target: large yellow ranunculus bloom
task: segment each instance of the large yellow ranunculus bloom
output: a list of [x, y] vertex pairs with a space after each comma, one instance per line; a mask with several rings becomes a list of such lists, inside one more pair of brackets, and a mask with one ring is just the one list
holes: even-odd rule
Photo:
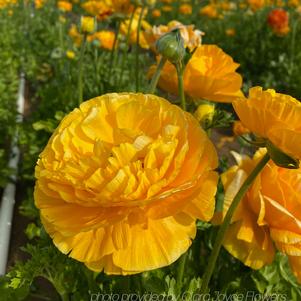
[[[186, 94], [195, 99], [204, 99], [219, 102], [232, 102], [235, 98], [244, 96], [243, 95], [240, 89], [242, 84], [242, 77], [235, 71], [239, 66], [239, 64], [235, 63], [231, 57], [225, 53], [217, 45], [202, 45], [197, 47], [191, 58], [186, 65], [184, 72], [184, 89]], [[174, 66], [171, 63], [167, 62], [163, 68], [158, 84], [161, 89], [176, 94], [178, 89], [176, 70]], [[150, 70], [150, 74], [154, 73], [155, 67], [153, 65]]]
[[207, 220], [212, 219], [218, 174], [213, 171], [217, 166], [217, 154], [212, 144], [193, 116], [162, 98], [152, 95], [124, 93], [101, 96], [85, 102], [64, 118], [50, 139], [39, 159], [36, 168], [35, 204], [40, 210], [42, 222], [59, 250], [73, 258], [85, 263], [90, 269], [111, 274], [132, 274], [169, 265], [187, 251], [196, 232], [195, 219]]
[[[275, 248], [289, 256], [289, 260], [293, 271], [301, 283], [301, 275], [299, 267], [301, 266], [301, 169], [294, 170], [277, 167], [271, 160], [267, 165], [256, 179], [252, 186], [240, 203], [232, 219], [231, 224], [225, 236], [224, 247], [235, 257], [254, 269], [258, 269], [267, 264], [272, 263], [274, 256]], [[258, 162], [262, 157], [266, 150], [261, 148], [255, 155], [253, 159], [246, 157], [242, 157], [236, 154], [239, 164], [231, 168], [222, 175], [222, 180], [225, 190], [224, 214], [226, 213], [234, 197], [246, 178]]]
[[253, 133], [272, 142], [277, 147], [287, 154], [292, 156], [297, 159], [301, 159], [301, 127], [300, 123], [301, 117], [301, 103], [293, 97], [278, 93], [271, 89], [264, 91], [259, 87], [250, 88], [248, 99], [240, 98], [234, 101], [233, 105], [236, 112], [244, 126], [248, 128]]

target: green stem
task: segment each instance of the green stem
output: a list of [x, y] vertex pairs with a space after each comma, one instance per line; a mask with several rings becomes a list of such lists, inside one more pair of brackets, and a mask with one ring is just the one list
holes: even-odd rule
[[135, 71], [136, 79], [136, 92], [140, 91], [139, 90], [140, 82], [140, 78], [139, 73], [140, 75], [139, 68], [139, 56], [140, 50], [139, 52], [140, 36], [141, 26], [142, 20], [146, 6], [142, 6], [138, 21], [137, 29], [136, 46], [135, 60], [136, 72]]
[[184, 68], [182, 66], [182, 62], [176, 64], [176, 65], [178, 80], [178, 86], [179, 96], [181, 101], [181, 105], [182, 109], [186, 111], [186, 103], [184, 89], [184, 83], [183, 78]]
[[177, 277], [177, 284], [178, 292], [180, 295], [183, 284], [183, 279], [185, 267], [187, 256], [188, 252], [184, 253], [179, 260], [178, 270]]
[[135, 13], [136, 9], [136, 6], [135, 6], [131, 15], [129, 25], [127, 32], [126, 39], [126, 45], [122, 54], [121, 61], [121, 70], [119, 78], [119, 81], [121, 84], [124, 72], [124, 68], [125, 62], [126, 52], [128, 51], [129, 47], [129, 43], [130, 39], [131, 29]]
[[109, 67], [108, 82], [110, 83], [113, 67], [115, 66], [116, 54], [117, 48], [118, 50], [117, 43], [120, 32], [121, 23], [119, 20], [117, 23], [117, 29], [114, 40], [113, 45], [113, 47], [110, 56]]
[[213, 248], [212, 253], [211, 253], [207, 267], [203, 276], [201, 291], [203, 293], [208, 293], [208, 285], [215, 267], [216, 261], [218, 257], [223, 241], [226, 232], [231, 222], [234, 213], [238, 205], [256, 178], [271, 158], [268, 153], [266, 153], [246, 179], [234, 198], [228, 210], [224, 219], [223, 223], [219, 229]]
[[149, 88], [149, 93], [152, 94], [154, 93], [159, 79], [160, 78], [160, 74], [163, 67], [167, 60], [166, 58], [162, 57], [161, 58], [158, 65], [157, 66], [156, 70], [152, 78]]
[[78, 77], [78, 105], [80, 105], [83, 101], [83, 62], [85, 49], [86, 43], [86, 34], [84, 34], [82, 43], [81, 44], [80, 55], [79, 60]]
[[290, 75], [291, 75], [294, 68], [295, 49], [296, 36], [297, 28], [299, 20], [296, 20], [293, 25], [292, 34], [291, 44], [290, 47], [291, 47], [290, 52], [290, 62], [289, 67], [290, 65], [290, 71], [289, 69]]
[[65, 292], [66, 293], [60, 293], [61, 300], [64, 301], [69, 301], [70, 299], [69, 298], [69, 294]]

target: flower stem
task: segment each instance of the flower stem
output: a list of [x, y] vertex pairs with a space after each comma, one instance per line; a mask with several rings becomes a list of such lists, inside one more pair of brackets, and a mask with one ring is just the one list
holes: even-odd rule
[[108, 82], [110, 83], [111, 76], [113, 68], [114, 65], [115, 67], [115, 61], [117, 48], [117, 43], [120, 31], [121, 22], [119, 20], [117, 23], [117, 29], [113, 43], [113, 45], [110, 56], [109, 67]]
[[83, 62], [85, 49], [86, 43], [86, 34], [84, 34], [82, 43], [81, 44], [80, 55], [79, 59], [78, 76], [78, 105], [80, 105], [83, 101]]
[[178, 80], [178, 89], [181, 102], [181, 105], [182, 109], [186, 111], [186, 103], [184, 89], [184, 85], [183, 76], [184, 68], [182, 66], [182, 62], [176, 64], [176, 65]]
[[177, 277], [177, 284], [178, 292], [180, 295], [183, 284], [183, 279], [185, 267], [188, 251], [184, 254], [183, 254], [179, 260], [178, 270]]
[[162, 57], [161, 58], [158, 65], [157, 66], [156, 70], [152, 78], [149, 88], [149, 93], [152, 94], [154, 93], [159, 79], [160, 78], [160, 74], [163, 67], [167, 60], [166, 58]]
[[124, 72], [124, 68], [125, 62], [126, 52], [127, 52], [129, 48], [129, 44], [131, 32], [132, 25], [134, 17], [136, 10], [136, 6], [135, 6], [131, 14], [130, 20], [127, 32], [126, 39], [126, 47], [124, 47], [124, 50], [122, 54], [121, 61], [121, 70], [119, 78], [119, 81], [121, 84], [123, 76]]
[[225, 234], [231, 222], [234, 213], [238, 205], [245, 194], [251, 185], [270, 159], [269, 153], [266, 153], [253, 170], [244, 182], [234, 198], [230, 206], [224, 219], [223, 223], [219, 229], [213, 248], [212, 253], [211, 253], [207, 267], [203, 276], [201, 291], [203, 293], [208, 293], [208, 285], [215, 267], [216, 261], [220, 251]]
[[136, 46], [135, 60], [136, 72], [135, 71], [136, 79], [136, 92], [140, 91], [139, 90], [140, 82], [140, 78], [139, 73], [140, 75], [139, 68], [139, 52], [140, 36], [141, 26], [142, 20], [146, 6], [142, 6], [138, 21], [137, 29]]
[[61, 300], [64, 301], [69, 301], [70, 299], [69, 298], [69, 294], [67, 293], [62, 293], [61, 295], [60, 293]]

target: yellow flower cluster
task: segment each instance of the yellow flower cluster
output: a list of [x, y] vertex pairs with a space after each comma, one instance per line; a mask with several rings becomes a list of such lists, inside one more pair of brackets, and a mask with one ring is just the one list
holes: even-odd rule
[[59, 250], [73, 258], [85, 263], [90, 269], [111, 274], [132, 274], [169, 265], [187, 251], [196, 233], [196, 218], [206, 221], [211, 219], [214, 213], [216, 188], [218, 176], [213, 170], [217, 167], [217, 154], [212, 144], [193, 116], [162, 98], [152, 95], [120, 93], [101, 96], [85, 102], [63, 119], [40, 156], [36, 168], [35, 204], [40, 209], [42, 222]]

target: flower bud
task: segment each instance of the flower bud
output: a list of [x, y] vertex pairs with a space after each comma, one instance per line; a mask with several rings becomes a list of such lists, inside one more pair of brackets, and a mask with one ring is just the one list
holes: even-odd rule
[[215, 109], [215, 108], [214, 104], [202, 103], [204, 104], [199, 105], [197, 109], [194, 114], [196, 118], [199, 122], [203, 124], [206, 123], [211, 123], [214, 115]]
[[91, 33], [95, 31], [95, 21], [94, 17], [83, 16], [82, 18], [81, 16], [81, 31], [84, 33]]
[[180, 62], [184, 57], [185, 53], [184, 42], [181, 36], [180, 31], [179, 29], [174, 29], [173, 31], [169, 32], [164, 35], [160, 37], [156, 43], [156, 48], [157, 52], [174, 64]]

